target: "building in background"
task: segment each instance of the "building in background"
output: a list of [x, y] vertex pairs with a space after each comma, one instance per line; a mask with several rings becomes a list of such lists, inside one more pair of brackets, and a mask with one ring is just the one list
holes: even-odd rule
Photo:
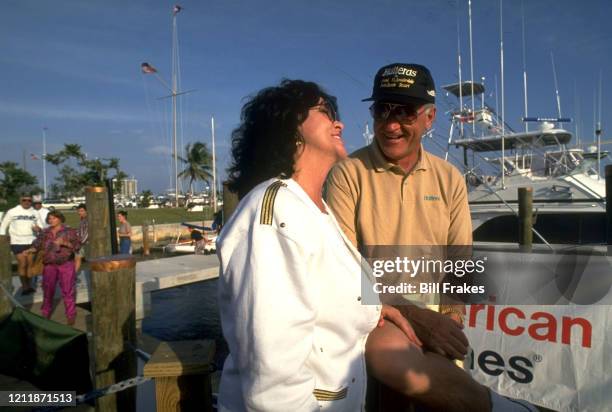
[[121, 187], [119, 191], [117, 190], [116, 185], [117, 182], [116, 179], [113, 179], [113, 190], [115, 195], [119, 195], [123, 197], [130, 198], [135, 197], [138, 192], [138, 181], [133, 177], [121, 180]]

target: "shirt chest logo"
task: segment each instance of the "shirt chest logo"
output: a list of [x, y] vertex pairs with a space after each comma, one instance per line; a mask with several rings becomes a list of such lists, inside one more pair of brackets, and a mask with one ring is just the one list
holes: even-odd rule
[[438, 201], [440, 200], [440, 196], [436, 195], [425, 195], [424, 198], [425, 201]]

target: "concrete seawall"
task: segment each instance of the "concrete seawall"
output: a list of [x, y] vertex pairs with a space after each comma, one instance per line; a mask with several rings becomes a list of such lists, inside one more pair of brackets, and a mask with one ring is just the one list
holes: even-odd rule
[[[176, 238], [179, 232], [183, 238], [189, 238], [189, 232], [186, 227], [178, 223], [171, 223], [169, 224], [151, 224], [149, 227], [149, 231], [150, 240], [154, 246], [155, 242], [164, 241]], [[142, 245], [142, 226], [132, 226], [132, 242], [134, 246], [139, 247]], [[208, 220], [206, 221], [193, 221], [185, 222], [191, 224], [208, 227], [212, 226], [212, 220]]]

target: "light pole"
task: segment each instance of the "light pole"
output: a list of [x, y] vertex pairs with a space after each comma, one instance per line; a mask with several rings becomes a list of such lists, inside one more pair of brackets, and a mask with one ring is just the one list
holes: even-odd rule
[[42, 134], [43, 151], [42, 155], [43, 173], [43, 198], [47, 200], [47, 185], [46, 164], [46, 132], [48, 129], [47, 127], [43, 127]]
[[217, 192], [216, 183], [216, 166], [215, 143], [215, 134], [214, 117], [211, 117], [211, 124], [212, 146], [212, 159], [213, 189], [213, 197], [212, 195], [213, 203], [213, 212], [216, 213], [217, 211], [217, 197], [216, 190]]

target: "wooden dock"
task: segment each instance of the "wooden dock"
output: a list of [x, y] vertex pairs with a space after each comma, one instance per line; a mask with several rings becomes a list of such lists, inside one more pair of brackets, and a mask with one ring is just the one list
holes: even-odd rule
[[[136, 319], [141, 320], [150, 312], [151, 292], [206, 280], [217, 278], [219, 270], [219, 263], [216, 255], [191, 255], [187, 255], [167, 258], [147, 260], [138, 262], [136, 266], [136, 290], [135, 294], [136, 312]], [[41, 277], [38, 277], [36, 293], [21, 297], [21, 285], [18, 277], [14, 276], [12, 280], [13, 286], [13, 295], [24, 307], [33, 307], [38, 309], [43, 299], [41, 283]], [[88, 271], [82, 271], [77, 280], [76, 303], [85, 303], [90, 302], [91, 296], [90, 280]], [[54, 312], [59, 312], [58, 316], [63, 316], [63, 304], [59, 303], [60, 307], [56, 307]], [[58, 286], [55, 299], [61, 299], [61, 294]]]

